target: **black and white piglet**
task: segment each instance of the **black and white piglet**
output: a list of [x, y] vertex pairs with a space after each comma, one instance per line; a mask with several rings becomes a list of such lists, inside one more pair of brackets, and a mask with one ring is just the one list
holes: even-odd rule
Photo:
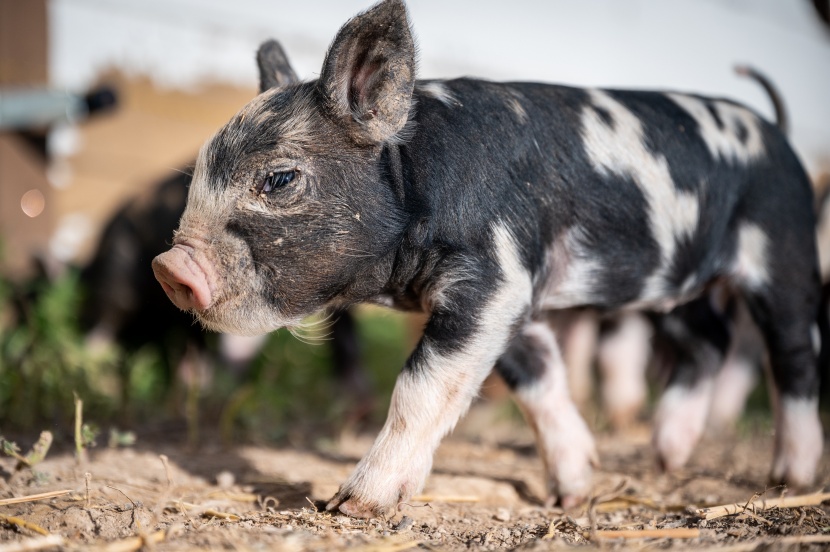
[[[155, 274], [173, 302], [213, 330], [253, 335], [296, 324], [317, 310], [367, 302], [430, 313], [423, 338], [398, 377], [386, 423], [373, 446], [328, 506], [354, 516], [388, 515], [423, 485], [440, 439], [452, 429], [493, 367], [506, 379], [536, 433], [552, 496], [570, 506], [589, 494], [595, 452], [593, 437], [568, 396], [565, 370], [554, 336], [544, 318], [546, 311], [584, 305], [601, 309], [644, 308], [668, 310], [699, 297], [715, 279], [728, 282], [743, 294], [766, 338], [779, 395], [773, 477], [802, 487], [812, 482], [822, 450], [822, 433], [816, 407], [817, 373], [813, 330], [820, 297], [811, 189], [802, 167], [781, 132], [741, 105], [687, 94], [586, 89], [533, 83], [495, 83], [478, 80], [416, 81], [415, 50], [403, 1], [385, 0], [344, 24], [328, 51], [318, 80], [265, 89], [203, 146], [173, 248], [153, 260]], [[687, 335], [690, 360], [719, 363], [729, 336], [713, 330], [705, 300], [679, 310], [677, 336]], [[266, 87], [286, 70], [273, 42], [260, 52]], [[683, 386], [674, 387], [667, 402], [684, 409]], [[672, 442], [658, 453], [671, 456]]]

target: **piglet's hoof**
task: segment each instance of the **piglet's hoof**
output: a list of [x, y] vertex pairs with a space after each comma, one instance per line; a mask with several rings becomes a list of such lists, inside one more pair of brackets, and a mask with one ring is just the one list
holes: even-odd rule
[[569, 510], [579, 506], [585, 503], [587, 499], [587, 496], [577, 495], [571, 495], [555, 496], [551, 495], [545, 502], [545, 508], [561, 507], [562, 509]]
[[385, 517], [386, 511], [376, 503], [362, 502], [353, 497], [344, 496], [339, 493], [330, 500], [326, 507], [326, 511], [338, 511], [351, 517], [364, 519], [381, 517]]

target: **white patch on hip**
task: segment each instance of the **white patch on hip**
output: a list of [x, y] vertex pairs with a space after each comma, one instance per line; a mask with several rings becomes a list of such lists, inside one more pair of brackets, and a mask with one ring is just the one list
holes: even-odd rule
[[[711, 155], [717, 159], [745, 164], [764, 155], [765, 150], [758, 118], [746, 108], [724, 101], [713, 101], [712, 105], [718, 117], [723, 124], [723, 128], [719, 128], [717, 121], [702, 99], [687, 95], [669, 92], [667, 96], [687, 112], [698, 124], [699, 132]], [[745, 144], [739, 137], [742, 128], [746, 134]]]
[[393, 394], [387, 420], [369, 453], [360, 461], [351, 477], [341, 488], [339, 495], [351, 497], [361, 503], [378, 504], [383, 510], [389, 510], [401, 500], [406, 500], [421, 488], [431, 467], [433, 453], [442, 437], [450, 431], [465, 412], [498, 358], [506, 349], [511, 328], [526, 312], [530, 305], [532, 290], [530, 274], [523, 266], [513, 237], [502, 223], [495, 223], [492, 228], [494, 245], [501, 273], [498, 288], [487, 302], [478, 317], [476, 330], [457, 352], [442, 355], [426, 346], [421, 366], [413, 366], [399, 375]]
[[566, 368], [562, 359], [554, 336], [549, 326], [541, 322], [533, 322], [524, 327], [523, 334], [533, 339], [536, 345], [544, 349], [543, 358], [545, 372], [534, 383], [520, 387], [515, 392], [515, 397], [527, 420], [536, 434], [539, 451], [545, 468], [550, 499], [560, 498], [565, 507], [573, 506], [589, 495], [592, 481], [592, 466], [598, 463], [594, 440], [585, 422], [579, 413], [569, 394]]
[[528, 122], [529, 118], [528, 114], [520, 101], [525, 97], [520, 93], [512, 88], [508, 88], [508, 92], [510, 95], [506, 102], [508, 108], [516, 117], [520, 124], [525, 124]]
[[737, 250], [732, 270], [733, 274], [746, 286], [750, 289], [757, 289], [770, 283], [768, 252], [769, 239], [760, 227], [753, 223], [743, 222], [738, 230]]
[[[642, 191], [648, 203], [648, 217], [653, 235], [660, 248], [661, 265], [646, 281], [640, 300], [646, 302], [660, 299], [672, 292], [667, 287], [666, 276], [673, 260], [678, 239], [692, 236], [699, 222], [699, 201], [695, 194], [677, 189], [671, 177], [667, 161], [663, 155], [652, 153], [645, 144], [643, 127], [640, 119], [605, 92], [591, 89], [590, 94], [593, 105], [584, 107], [581, 118], [584, 147], [590, 161], [599, 174], [620, 176], [631, 178]], [[612, 120], [612, 125], [607, 124], [593, 107], [607, 110]]]
[[431, 81], [424, 83], [419, 83], [416, 85], [418, 90], [425, 95], [439, 101], [447, 107], [461, 107], [462, 105], [455, 97], [442, 81]]
[[543, 309], [552, 310], [590, 304], [598, 288], [598, 278], [604, 272], [604, 267], [597, 257], [586, 247], [582, 245], [583, 230], [576, 226], [569, 229], [556, 239], [546, 254], [546, 273], [548, 278], [540, 295]]

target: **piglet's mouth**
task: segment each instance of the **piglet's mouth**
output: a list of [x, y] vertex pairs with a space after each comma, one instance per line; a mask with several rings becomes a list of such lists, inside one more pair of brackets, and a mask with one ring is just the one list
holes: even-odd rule
[[156, 257], [152, 263], [154, 273], [168, 297], [177, 307], [185, 311], [202, 312], [210, 307], [214, 299], [214, 284], [213, 271], [204, 269], [205, 263], [197, 261], [198, 256], [195, 248], [187, 243], [178, 243], [170, 250]]

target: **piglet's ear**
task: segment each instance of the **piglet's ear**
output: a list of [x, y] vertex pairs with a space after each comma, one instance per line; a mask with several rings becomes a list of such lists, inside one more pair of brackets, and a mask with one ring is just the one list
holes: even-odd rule
[[354, 134], [356, 141], [378, 145], [390, 139], [405, 126], [410, 109], [415, 79], [415, 50], [404, 3], [400, 0], [385, 0], [350, 20], [342, 27], [329, 49], [321, 72], [320, 85], [335, 115], [355, 124]]
[[298, 81], [296, 74], [291, 67], [287, 57], [280, 44], [275, 40], [270, 40], [263, 43], [259, 48], [257, 54], [257, 64], [259, 69], [260, 81], [260, 93], [264, 92], [269, 89], [294, 83]]

